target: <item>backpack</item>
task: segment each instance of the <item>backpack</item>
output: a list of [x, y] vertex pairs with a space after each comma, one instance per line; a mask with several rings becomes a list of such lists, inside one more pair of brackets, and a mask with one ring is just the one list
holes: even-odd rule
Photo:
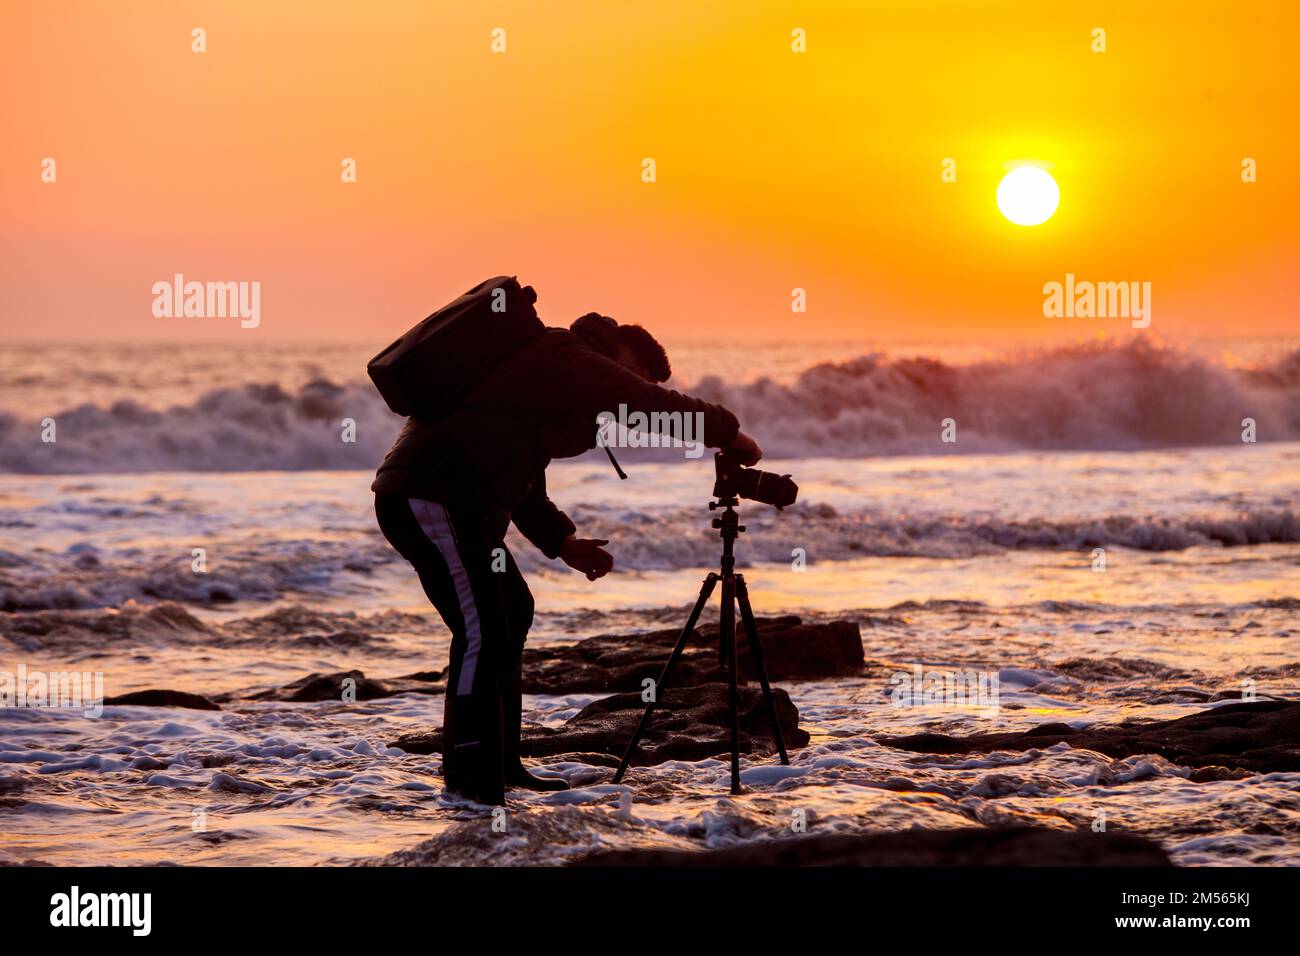
[[370, 360], [366, 371], [390, 409], [399, 415], [429, 420], [437, 419], [455, 410], [494, 365], [541, 334], [545, 329], [534, 308], [537, 296], [532, 287], [520, 285], [514, 276], [498, 276], [480, 283], [449, 304], [431, 314]]

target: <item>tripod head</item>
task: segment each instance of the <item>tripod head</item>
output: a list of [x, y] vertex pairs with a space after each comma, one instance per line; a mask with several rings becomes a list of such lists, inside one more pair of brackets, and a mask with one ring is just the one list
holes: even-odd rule
[[735, 509], [743, 498], [775, 506], [779, 510], [793, 503], [797, 496], [798, 488], [788, 475], [779, 475], [744, 466], [732, 455], [723, 450], [714, 454], [715, 469], [714, 500], [709, 502], [709, 509], [713, 511], [722, 510], [722, 515], [711, 520], [712, 527], [718, 528], [724, 545], [720, 571], [724, 577], [734, 572], [734, 544], [739, 534], [747, 529], [739, 524]]
[[718, 496], [717, 500], [712, 500], [707, 504], [711, 511], [722, 510], [722, 515], [711, 519], [711, 526], [719, 530], [719, 535], [723, 542], [723, 551], [721, 561], [721, 571], [724, 577], [734, 571], [734, 544], [740, 534], [746, 530], [744, 525], [739, 524], [739, 516], [735, 509], [739, 504], [739, 499], [733, 496], [729, 497]]

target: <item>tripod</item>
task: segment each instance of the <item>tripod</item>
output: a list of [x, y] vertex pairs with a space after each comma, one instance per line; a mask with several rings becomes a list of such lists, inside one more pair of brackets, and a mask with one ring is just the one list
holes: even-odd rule
[[740, 794], [738, 691], [735, 608], [738, 603], [749, 649], [761, 684], [764, 701], [782, 765], [789, 762], [764, 662], [762, 649], [743, 574], [735, 573], [734, 544], [739, 534], [745, 530], [735, 510], [740, 500], [733, 496], [717, 496], [717, 500], [708, 502], [710, 511], [722, 508], [722, 515], [711, 520], [712, 527], [718, 528], [723, 544], [720, 572], [711, 572], [705, 577], [699, 596], [662, 672], [612, 782], [620, 783], [655, 710], [659, 694], [664, 688], [718, 582], [722, 581], [722, 592], [719, 637], [719, 665], [728, 674], [730, 715], [731, 775], [731, 794]]

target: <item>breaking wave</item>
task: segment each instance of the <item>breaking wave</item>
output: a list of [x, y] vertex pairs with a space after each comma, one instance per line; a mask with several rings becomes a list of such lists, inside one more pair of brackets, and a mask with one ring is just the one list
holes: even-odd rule
[[[1138, 339], [1126, 343], [1102, 342], [962, 365], [926, 358], [893, 358], [880, 354], [813, 366], [788, 385], [767, 379], [735, 386], [708, 375], [689, 390], [731, 408], [761, 440], [768, 457], [893, 455], [1027, 450], [1119, 450], [1240, 443], [1244, 417], [1256, 420], [1259, 441], [1300, 440], [1300, 350], [1270, 365], [1236, 369], [1174, 347]], [[374, 468], [400, 427], [368, 382], [339, 385], [319, 378], [292, 392], [276, 384], [254, 384], [210, 390], [194, 403], [158, 411], [127, 400], [104, 407], [85, 405], [55, 415], [57, 441], [43, 442], [40, 424], [0, 414], [0, 471], [19, 473], [96, 473], [161, 471], [345, 470]], [[940, 442], [941, 421], [951, 418], [956, 424], [957, 443]], [[343, 441], [344, 418], [355, 421], [355, 441]]]
[[[1114, 450], [1240, 443], [1243, 417], [1256, 420], [1259, 440], [1300, 439], [1300, 350], [1269, 366], [1234, 369], [1177, 348], [1137, 339], [1125, 343], [1101, 342], [1056, 349], [1016, 359], [998, 359], [957, 366], [929, 358], [892, 359], [878, 354], [808, 369], [790, 386], [764, 380], [738, 389], [708, 377], [695, 387], [697, 394], [728, 406], [745, 422], [753, 422], [766, 452], [777, 457], [1043, 450]], [[957, 443], [940, 442], [940, 423], [949, 417], [956, 422]]]
[[[19, 473], [95, 473], [172, 471], [346, 470], [374, 468], [401, 426], [368, 384], [340, 385], [317, 379], [292, 394], [277, 385], [246, 385], [209, 391], [193, 404], [155, 411], [131, 401], [119, 401], [107, 408], [87, 404], [54, 415], [55, 442], [42, 442], [40, 425], [0, 414], [0, 470]], [[356, 441], [344, 441], [344, 419], [354, 420]]]

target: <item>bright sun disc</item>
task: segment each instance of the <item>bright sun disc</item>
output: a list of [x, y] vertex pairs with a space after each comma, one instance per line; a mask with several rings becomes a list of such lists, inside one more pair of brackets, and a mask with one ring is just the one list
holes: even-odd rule
[[1003, 177], [997, 189], [996, 198], [998, 208], [1009, 221], [1018, 225], [1031, 226], [1041, 224], [1050, 218], [1058, 207], [1060, 196], [1059, 189], [1053, 177], [1043, 169], [1032, 166], [1022, 166], [1012, 170]]

